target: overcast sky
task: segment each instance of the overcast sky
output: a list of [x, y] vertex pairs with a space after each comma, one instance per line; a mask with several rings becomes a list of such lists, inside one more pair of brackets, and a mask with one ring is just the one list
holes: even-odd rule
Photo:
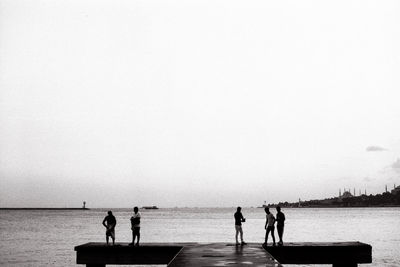
[[400, 1], [321, 1], [153, 0], [131, 1], [111, 1], [96, 0], [62, 1], [0, 0], [0, 207], [79, 207], [85, 199], [90, 207], [131, 207], [135, 205], [182, 206], [256, 206], [268, 202], [293, 201], [336, 196], [342, 187], [381, 194], [386, 184], [392, 189], [400, 180]]

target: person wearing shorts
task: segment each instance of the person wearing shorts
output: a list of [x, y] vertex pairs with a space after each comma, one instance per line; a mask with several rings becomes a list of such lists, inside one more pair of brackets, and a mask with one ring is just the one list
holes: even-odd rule
[[107, 246], [109, 243], [109, 237], [113, 238], [112, 239], [113, 245], [115, 244], [115, 234], [116, 218], [113, 216], [112, 211], [108, 211], [108, 214], [104, 219], [102, 223], [106, 228], [106, 240]]
[[274, 225], [275, 221], [275, 218], [272, 213], [271, 214], [268, 207], [265, 207], [266, 216], [265, 231], [266, 229], [265, 241], [264, 246], [267, 246], [267, 242], [269, 233], [271, 232], [271, 234], [273, 241], [273, 246], [277, 245], [275, 243], [274, 229], [275, 229]]
[[134, 245], [135, 243], [135, 239], [137, 238], [136, 246], [139, 246], [140, 236], [140, 223], [141, 215], [139, 211], [138, 207], [134, 207], [134, 213], [130, 220], [131, 220], [132, 239], [132, 243], [129, 245]]

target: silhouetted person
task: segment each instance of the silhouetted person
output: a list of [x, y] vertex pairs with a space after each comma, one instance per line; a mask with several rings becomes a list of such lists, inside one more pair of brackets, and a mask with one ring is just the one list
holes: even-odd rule
[[116, 219], [113, 215], [111, 211], [108, 211], [108, 214], [104, 219], [102, 223], [106, 228], [106, 240], [107, 246], [109, 243], [109, 237], [111, 236], [113, 244], [114, 246], [115, 242], [115, 233]]
[[134, 245], [136, 237], [137, 237], [136, 247], [137, 246], [139, 246], [140, 236], [140, 225], [141, 215], [139, 211], [138, 207], [134, 207], [134, 213], [130, 220], [131, 220], [132, 238], [132, 243], [129, 245]]
[[245, 222], [245, 218], [243, 216], [241, 212], [241, 207], [237, 207], [237, 210], [235, 214], [234, 213], [235, 223], [235, 227], [236, 233], [235, 237], [236, 241], [236, 245], [238, 245], [239, 244], [238, 239], [238, 235], [240, 232], [241, 244], [244, 245], [246, 244], [243, 239], [243, 233], [242, 226], [242, 222]]
[[281, 207], [279, 206], [276, 207], [277, 212], [276, 216], [277, 226], [277, 230], [279, 238], [278, 246], [279, 245], [283, 245], [283, 241], [284, 225], [285, 217], [284, 213], [281, 212]]
[[272, 213], [271, 214], [268, 207], [265, 207], [266, 217], [265, 229], [266, 229], [265, 241], [264, 245], [267, 246], [267, 243], [269, 232], [271, 232], [271, 235], [273, 240], [273, 244], [275, 247], [276, 243], [275, 245], [274, 227], [275, 219]]

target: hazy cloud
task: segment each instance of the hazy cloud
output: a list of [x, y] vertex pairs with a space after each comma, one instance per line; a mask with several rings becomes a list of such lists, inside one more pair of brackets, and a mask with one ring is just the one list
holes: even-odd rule
[[384, 147], [374, 146], [368, 146], [366, 149], [367, 152], [369, 152], [384, 151], [388, 149], [382, 148]]
[[391, 166], [394, 171], [400, 173], [400, 159], [398, 158]]
[[364, 177], [364, 179], [362, 179], [366, 182], [369, 182], [373, 180], [369, 177]]

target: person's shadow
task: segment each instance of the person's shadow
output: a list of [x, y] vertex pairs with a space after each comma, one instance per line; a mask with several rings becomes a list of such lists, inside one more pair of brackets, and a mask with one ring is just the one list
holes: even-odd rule
[[242, 245], [239, 245], [235, 246], [235, 253], [238, 254], [242, 254], [243, 250], [243, 246]]

